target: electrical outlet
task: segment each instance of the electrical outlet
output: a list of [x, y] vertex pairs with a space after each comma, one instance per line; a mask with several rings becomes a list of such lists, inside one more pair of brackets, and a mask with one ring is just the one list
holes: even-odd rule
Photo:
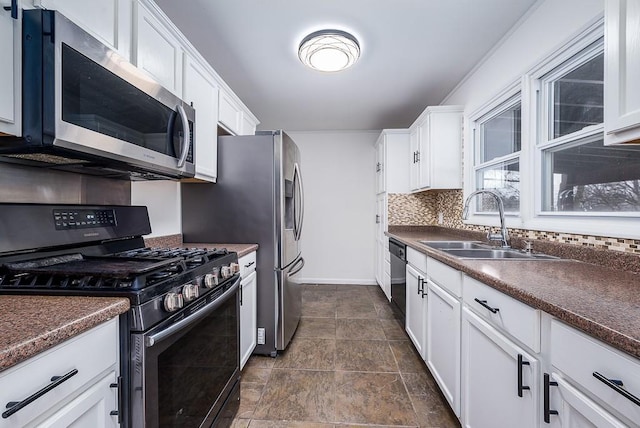
[[264, 345], [265, 343], [265, 328], [258, 328], [257, 331], [257, 344], [260, 345]]
[[443, 212], [439, 212], [438, 217], [438, 224], [443, 224], [444, 221]]

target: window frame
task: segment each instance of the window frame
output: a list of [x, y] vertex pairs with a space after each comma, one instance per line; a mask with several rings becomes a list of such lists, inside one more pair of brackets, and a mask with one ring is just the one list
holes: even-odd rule
[[[544, 150], [564, 145], [574, 141], [586, 142], [604, 136], [604, 124], [593, 125], [557, 138], [543, 138], [551, 135], [548, 130], [554, 123], [548, 119], [553, 106], [549, 104], [551, 87], [544, 87], [554, 77], [559, 77], [600, 53], [600, 47], [596, 45], [604, 36], [604, 18], [600, 16], [531, 69], [470, 115], [466, 121], [465, 155], [464, 198], [476, 189], [477, 169], [518, 157], [520, 162], [520, 213], [506, 213], [507, 227], [554, 232], [640, 239], [639, 212], [563, 212], [542, 210]], [[486, 118], [494, 111], [496, 115], [506, 107], [506, 102], [519, 93], [522, 113], [521, 122], [521, 149], [518, 156], [511, 154], [483, 164], [475, 164], [479, 156], [476, 141], [479, 121]], [[480, 213], [475, 211], [475, 200], [466, 224], [493, 226], [499, 225], [497, 213]]]
[[[493, 166], [498, 166], [510, 161], [518, 160], [520, 171], [520, 195], [522, 195], [522, 169], [523, 165], [522, 158], [525, 142], [525, 109], [521, 87], [521, 78], [512, 83], [489, 102], [473, 113], [466, 122], [465, 128], [469, 130], [467, 141], [471, 144], [465, 144], [465, 167], [464, 194], [467, 195], [476, 190], [477, 172], [482, 169]], [[480, 130], [483, 123], [493, 118], [519, 103], [521, 110], [521, 146], [519, 151], [502, 156], [480, 163], [481, 156], [480, 151]], [[477, 212], [477, 200], [472, 200], [468, 219], [464, 223], [492, 226], [499, 226], [497, 212]], [[508, 226], [519, 226], [523, 200], [520, 196], [520, 211], [505, 212], [505, 220]]]

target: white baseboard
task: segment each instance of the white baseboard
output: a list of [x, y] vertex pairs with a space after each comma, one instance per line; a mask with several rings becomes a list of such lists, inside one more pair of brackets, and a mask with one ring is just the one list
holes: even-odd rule
[[304, 284], [319, 284], [338, 285], [342, 284], [347, 285], [377, 285], [376, 279], [347, 279], [325, 278], [300, 278], [299, 281]]

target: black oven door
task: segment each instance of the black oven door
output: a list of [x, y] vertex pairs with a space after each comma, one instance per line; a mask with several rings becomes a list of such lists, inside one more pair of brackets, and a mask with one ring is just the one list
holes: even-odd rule
[[166, 325], [162, 324], [145, 333], [132, 335], [132, 349], [133, 357], [131, 395], [131, 427], [191, 427], [210, 426], [221, 413], [233, 413], [227, 407], [221, 412], [226, 401], [230, 406], [237, 405], [237, 400], [229, 399], [231, 394], [239, 394], [239, 276], [231, 286], [219, 296], [207, 296], [206, 302], [200, 303], [198, 310]]

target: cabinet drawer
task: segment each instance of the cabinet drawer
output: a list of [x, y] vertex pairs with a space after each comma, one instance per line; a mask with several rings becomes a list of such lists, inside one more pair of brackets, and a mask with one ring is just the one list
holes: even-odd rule
[[429, 267], [428, 275], [431, 280], [457, 297], [462, 297], [462, 273], [459, 271], [439, 261], [429, 257], [427, 262]]
[[256, 251], [252, 251], [254, 252], [249, 253], [240, 258], [238, 262], [240, 266], [240, 275], [244, 278], [249, 275], [256, 270]]
[[[623, 396], [624, 391], [640, 400], [640, 361], [612, 349], [606, 345], [556, 320], [552, 320], [551, 327], [550, 351], [552, 365], [574, 381], [583, 386], [585, 390], [599, 398], [608, 405], [633, 421], [640, 421], [640, 405], [634, 403], [632, 397]], [[623, 385], [623, 390], [619, 392], [613, 388], [614, 384], [609, 386], [597, 378], [598, 374], [603, 379], [622, 381]]]
[[5, 412], [5, 403], [21, 401], [52, 383], [51, 377], [68, 375], [77, 369], [76, 374], [7, 418], [0, 419], [0, 428], [22, 426], [34, 421], [35, 418], [48, 413], [62, 403], [66, 403], [80, 393], [85, 385], [108, 371], [117, 368], [118, 358], [118, 338], [117, 319], [113, 319], [32, 358], [0, 374], [0, 404]]
[[427, 256], [424, 254], [412, 248], [407, 247], [407, 251], [406, 255], [408, 263], [412, 265], [424, 274], [426, 274], [427, 270]]
[[490, 323], [516, 338], [535, 352], [540, 352], [540, 311], [533, 308], [507, 295], [468, 276], [463, 277], [463, 299], [466, 304]]

